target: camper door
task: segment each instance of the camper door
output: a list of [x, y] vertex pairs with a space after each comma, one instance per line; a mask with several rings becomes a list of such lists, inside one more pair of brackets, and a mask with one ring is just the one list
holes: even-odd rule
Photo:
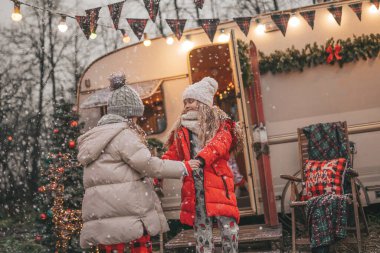
[[214, 44], [193, 49], [189, 54], [188, 62], [189, 66], [189, 75], [191, 83], [200, 81], [203, 77], [208, 76], [215, 78], [219, 85], [218, 90], [214, 99], [214, 103], [227, 113], [233, 120], [240, 122], [244, 132], [244, 144], [243, 151], [237, 154], [231, 154], [229, 165], [233, 171], [234, 179], [236, 187], [236, 191], [238, 206], [242, 216], [252, 215], [257, 213], [253, 185], [253, 157], [253, 152], [251, 148], [247, 110], [241, 78], [239, 62], [235, 40], [232, 38], [228, 44]]

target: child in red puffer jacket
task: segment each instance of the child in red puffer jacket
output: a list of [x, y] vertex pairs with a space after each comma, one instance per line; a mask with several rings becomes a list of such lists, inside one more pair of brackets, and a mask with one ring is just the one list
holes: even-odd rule
[[194, 226], [196, 241], [196, 252], [214, 252], [214, 246], [212, 239], [212, 223], [215, 218], [221, 231], [222, 245], [223, 252], [238, 252], [238, 224], [240, 216], [234, 191], [234, 181], [232, 172], [228, 165], [231, 150], [238, 147], [237, 143], [240, 137], [234, 122], [220, 109], [213, 105], [213, 99], [218, 87], [216, 80], [206, 76], [199, 82], [188, 87], [183, 93], [184, 110], [176, 128], [171, 134], [168, 143], [168, 151], [163, 155], [163, 159], [186, 161], [197, 159], [198, 163], [193, 161], [189, 163], [193, 170], [192, 174], [184, 177], [181, 195], [181, 208], [180, 219], [183, 224]]

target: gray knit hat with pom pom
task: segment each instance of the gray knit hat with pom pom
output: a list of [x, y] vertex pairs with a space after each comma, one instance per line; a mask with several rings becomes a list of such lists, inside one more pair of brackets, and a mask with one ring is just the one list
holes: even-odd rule
[[110, 85], [110, 89], [112, 93], [108, 101], [108, 109], [107, 107], [108, 114], [113, 114], [118, 115], [124, 118], [135, 117], [142, 117], [144, 110], [144, 106], [142, 101], [136, 91], [127, 85], [126, 84], [126, 78], [124, 73], [114, 73], [109, 76]]
[[211, 107], [212, 107], [213, 103], [213, 98], [218, 88], [218, 84], [216, 80], [213, 78], [209, 77], [205, 77], [200, 81], [195, 83], [186, 88], [183, 94], [183, 100], [188, 99], [194, 99], [203, 103]]

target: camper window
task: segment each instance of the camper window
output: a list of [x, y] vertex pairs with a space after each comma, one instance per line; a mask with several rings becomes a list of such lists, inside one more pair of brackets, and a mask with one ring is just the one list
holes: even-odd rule
[[149, 97], [143, 99], [144, 107], [145, 105], [144, 113], [143, 117], [139, 118], [138, 123], [148, 135], [161, 133], [166, 130], [167, 124], [166, 115], [165, 111], [164, 102], [164, 96], [161, 84], [160, 87]]

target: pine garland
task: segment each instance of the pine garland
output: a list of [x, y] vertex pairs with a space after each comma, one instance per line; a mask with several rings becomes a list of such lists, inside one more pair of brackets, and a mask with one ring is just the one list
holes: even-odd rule
[[[341, 68], [346, 63], [359, 61], [360, 59], [365, 60], [378, 57], [380, 49], [380, 34], [363, 35], [365, 34], [344, 40], [338, 40], [336, 41], [332, 38], [327, 41], [325, 45], [317, 45], [317, 43], [307, 44], [301, 51], [293, 47], [289, 48], [284, 51], [279, 51], [277, 50], [273, 53], [269, 55], [265, 55], [263, 52], [259, 51], [260, 61], [259, 60], [260, 73], [263, 74], [270, 72], [274, 74], [279, 73], [285, 73], [293, 71], [302, 71], [307, 67], [309, 68], [315, 66], [325, 64], [333, 65], [337, 62]], [[341, 46], [340, 56], [342, 56], [342, 60], [333, 59], [332, 62], [328, 63], [326, 61], [329, 54], [325, 50], [330, 46], [338, 45], [337, 44]]]

